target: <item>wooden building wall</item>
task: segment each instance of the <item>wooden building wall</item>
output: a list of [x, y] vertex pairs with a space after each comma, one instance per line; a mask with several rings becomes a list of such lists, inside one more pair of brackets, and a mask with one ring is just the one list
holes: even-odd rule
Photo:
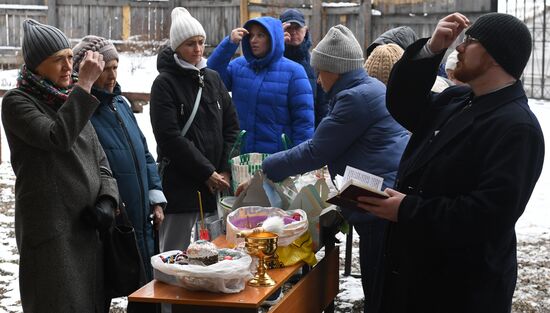
[[[153, 1], [115, 0], [3, 0], [5, 4], [0, 4], [0, 56], [16, 58], [22, 37], [21, 22], [27, 18], [34, 18], [42, 22], [57, 26], [75, 42], [84, 36], [90, 34], [101, 36], [116, 41], [132, 42], [137, 46], [158, 46], [169, 37], [170, 13], [174, 6], [184, 6], [202, 23], [207, 34], [206, 45], [215, 46], [236, 27], [253, 17], [267, 15], [277, 17], [286, 8], [293, 7], [302, 10], [310, 29], [314, 45], [322, 38], [329, 28], [337, 24], [343, 24], [352, 30], [364, 48], [375, 38], [386, 30], [396, 26], [409, 25], [421, 36], [429, 36], [440, 18], [451, 12], [458, 11], [474, 16], [496, 9], [496, 0], [432, 0], [428, 1], [412, 0], [354, 0], [355, 6], [332, 6], [330, 2], [339, 2], [339, 0], [328, 1], [312, 0], [301, 1], [297, 0], [179, 0]], [[371, 7], [381, 12], [381, 16], [371, 16]]]

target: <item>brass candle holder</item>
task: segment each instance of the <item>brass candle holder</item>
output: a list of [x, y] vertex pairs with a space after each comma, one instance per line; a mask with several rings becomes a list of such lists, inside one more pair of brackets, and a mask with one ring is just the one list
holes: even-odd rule
[[249, 285], [257, 287], [260, 286], [273, 286], [277, 283], [266, 273], [267, 268], [264, 260], [274, 255], [277, 248], [278, 238], [277, 234], [269, 232], [260, 232], [258, 233], [252, 233], [245, 237], [245, 248], [249, 254], [258, 257], [258, 263], [257, 272], [253, 278], [248, 283]]

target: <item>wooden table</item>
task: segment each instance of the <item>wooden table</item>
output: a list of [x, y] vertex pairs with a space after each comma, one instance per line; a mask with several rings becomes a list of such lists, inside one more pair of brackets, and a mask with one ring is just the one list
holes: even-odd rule
[[[165, 303], [172, 304], [172, 312], [199, 313], [257, 313], [263, 301], [284, 284], [304, 263], [294, 265], [279, 269], [268, 270], [269, 275], [276, 281], [276, 285], [271, 287], [253, 287], [247, 285], [243, 291], [235, 294], [214, 293], [203, 291], [190, 291], [180, 287], [167, 284], [154, 280], [128, 296], [129, 301], [140, 302]], [[270, 313], [283, 313], [298, 312], [302, 313], [325, 312], [334, 312], [334, 300], [339, 290], [339, 250], [332, 239], [329, 243], [325, 242], [325, 256], [317, 265], [310, 270], [288, 291], [284, 295], [283, 299], [270, 309]], [[219, 247], [228, 246], [224, 235], [213, 241]]]

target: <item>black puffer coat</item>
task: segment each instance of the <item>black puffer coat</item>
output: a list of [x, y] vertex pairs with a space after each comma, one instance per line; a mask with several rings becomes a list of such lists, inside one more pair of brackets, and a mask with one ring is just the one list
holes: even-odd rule
[[[157, 61], [158, 76], [152, 85], [150, 115], [153, 130], [157, 144], [159, 159], [168, 158], [170, 162], [165, 171], [162, 183], [167, 202], [166, 214], [198, 211], [199, 206], [198, 202], [197, 191], [201, 192], [204, 211], [211, 212], [216, 209], [215, 197], [208, 189], [205, 183], [213, 172], [230, 172], [228, 156], [239, 130], [238, 119], [230, 97], [217, 72], [206, 68], [199, 70], [182, 68], [175, 62], [173, 49], [167, 47], [159, 55]], [[185, 137], [181, 136], [181, 131], [191, 114], [199, 87], [199, 74], [203, 75], [204, 83], [200, 104], [194, 120]]]

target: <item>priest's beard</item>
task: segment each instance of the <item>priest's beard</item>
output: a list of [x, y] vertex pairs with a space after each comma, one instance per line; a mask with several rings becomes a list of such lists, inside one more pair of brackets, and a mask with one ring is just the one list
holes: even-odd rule
[[455, 78], [462, 82], [467, 83], [476, 79], [481, 76], [492, 66], [491, 57], [485, 53], [478, 59], [471, 63], [471, 59], [466, 62], [462, 60], [459, 61], [455, 70], [454, 73]]

